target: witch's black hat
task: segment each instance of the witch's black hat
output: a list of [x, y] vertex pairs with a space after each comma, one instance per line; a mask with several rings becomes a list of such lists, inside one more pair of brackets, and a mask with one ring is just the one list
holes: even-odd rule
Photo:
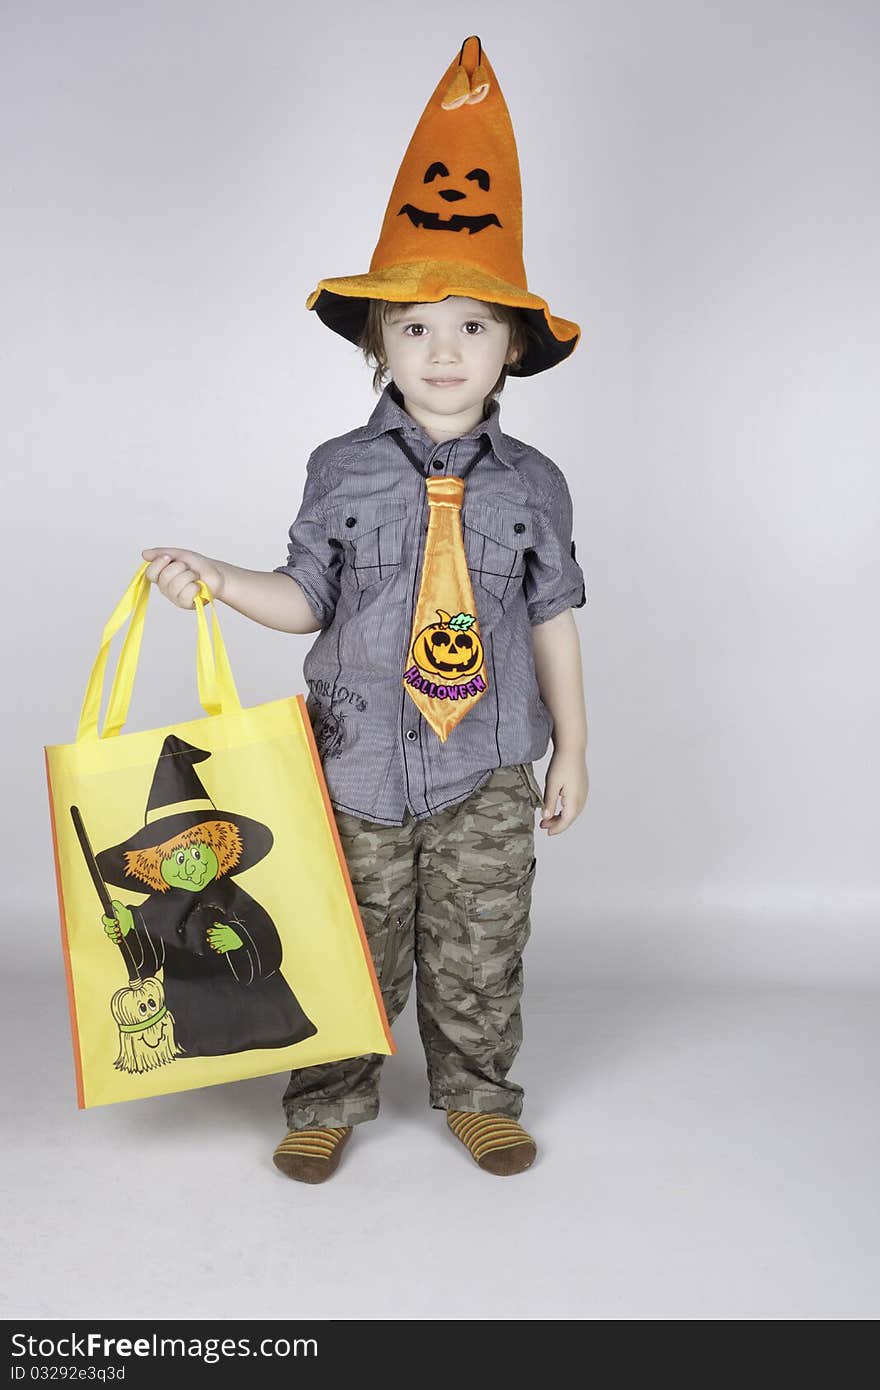
[[266, 825], [243, 815], [216, 809], [193, 765], [210, 757], [212, 753], [197, 748], [172, 734], [166, 737], [157, 762], [148, 798], [144, 826], [124, 842], [100, 852], [95, 859], [104, 882], [144, 892], [144, 881], [126, 872], [125, 853], [150, 848], [173, 838], [185, 830], [206, 820], [228, 822], [238, 829], [244, 848], [234, 870], [237, 875], [257, 863], [271, 850], [274, 836]]

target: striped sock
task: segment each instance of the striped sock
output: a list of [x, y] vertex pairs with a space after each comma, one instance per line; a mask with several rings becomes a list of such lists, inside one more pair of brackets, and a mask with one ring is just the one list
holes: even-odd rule
[[480, 1112], [467, 1112], [447, 1110], [447, 1123], [454, 1135], [464, 1144], [480, 1167], [497, 1175], [508, 1175], [520, 1172], [529, 1167], [535, 1159], [537, 1151], [535, 1141], [514, 1119], [500, 1114]]
[[290, 1131], [278, 1145], [273, 1156], [274, 1165], [288, 1177], [309, 1183], [319, 1183], [327, 1179], [335, 1170], [338, 1165], [342, 1151], [352, 1131], [352, 1126], [322, 1127]]

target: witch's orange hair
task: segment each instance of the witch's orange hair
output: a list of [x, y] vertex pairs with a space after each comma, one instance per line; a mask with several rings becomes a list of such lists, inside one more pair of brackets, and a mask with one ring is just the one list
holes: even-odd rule
[[161, 863], [179, 850], [195, 843], [208, 843], [218, 858], [218, 878], [233, 870], [243, 855], [243, 842], [238, 827], [229, 821], [208, 820], [191, 827], [171, 839], [149, 848], [135, 851], [126, 851], [124, 855], [126, 873], [139, 879], [152, 889], [159, 892], [166, 892], [170, 886], [161, 875]]

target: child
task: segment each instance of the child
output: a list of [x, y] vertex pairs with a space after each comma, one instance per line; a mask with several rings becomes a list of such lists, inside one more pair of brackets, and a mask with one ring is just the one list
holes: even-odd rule
[[[522, 952], [529, 935], [534, 858], [534, 808], [543, 804], [542, 828], [557, 835], [579, 815], [587, 797], [586, 732], [578, 635], [570, 610], [586, 601], [571, 535], [572, 503], [563, 474], [547, 457], [501, 431], [497, 397], [509, 371], [528, 376], [557, 364], [573, 351], [580, 331], [527, 290], [522, 262], [519, 174], [512, 128], [494, 73], [480, 51], [464, 62], [467, 39], [430, 100], [403, 159], [369, 275], [322, 282], [307, 302], [327, 325], [363, 348], [377, 387], [391, 376], [366, 425], [319, 446], [309, 459], [302, 505], [289, 531], [288, 562], [270, 573], [243, 569], [181, 549], [144, 549], [148, 577], [179, 607], [192, 608], [198, 580], [234, 609], [278, 631], [321, 633], [306, 657], [307, 703], [347, 863], [391, 1024], [402, 1011], [416, 967], [418, 1023], [426, 1057], [430, 1100], [482, 1169], [499, 1175], [521, 1172], [535, 1160], [536, 1143], [520, 1124], [524, 1090], [507, 1078], [521, 1041]], [[333, 1172], [355, 1125], [378, 1115], [381, 1056], [370, 1055], [293, 1071], [283, 1100], [289, 1131], [273, 1155], [277, 1168], [297, 1180], [320, 1183]], [[545, 753], [551, 729], [554, 747], [541, 798], [531, 763]]]

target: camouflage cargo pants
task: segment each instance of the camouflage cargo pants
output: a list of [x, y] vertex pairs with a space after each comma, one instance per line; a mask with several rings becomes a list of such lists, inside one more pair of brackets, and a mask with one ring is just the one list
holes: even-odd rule
[[[418, 1024], [426, 1059], [430, 1103], [433, 1108], [500, 1112], [518, 1119], [523, 1105], [523, 1088], [506, 1079], [522, 1040], [520, 1003], [523, 979], [522, 953], [529, 935], [531, 897], [534, 874], [534, 810], [543, 801], [530, 764], [500, 767], [468, 799], [418, 822], [407, 812], [403, 826], [382, 826], [336, 810], [334, 814], [391, 1025], [407, 1003], [415, 967]], [[289, 1129], [354, 1124], [375, 1118], [379, 1110], [379, 1079], [384, 1056], [371, 1054], [294, 1070], [282, 1101]]]

